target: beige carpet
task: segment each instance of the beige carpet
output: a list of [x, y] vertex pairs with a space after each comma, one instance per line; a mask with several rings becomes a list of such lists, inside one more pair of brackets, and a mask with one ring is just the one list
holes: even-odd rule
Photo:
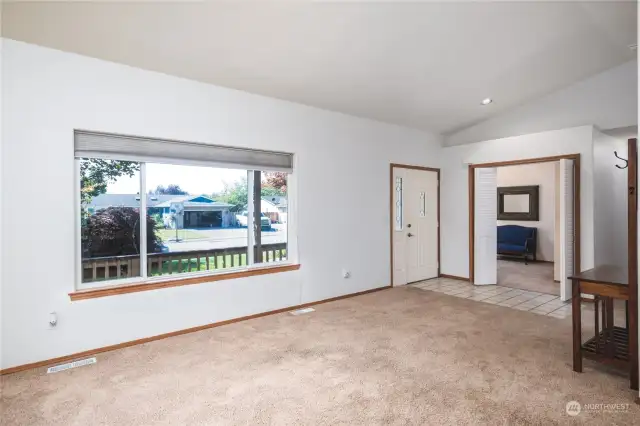
[[539, 262], [531, 262], [526, 265], [520, 260], [514, 260], [498, 259], [498, 272], [497, 270], [498, 285], [549, 294], [560, 296], [560, 284], [553, 281], [553, 263]]
[[[594, 364], [586, 361], [583, 375], [571, 372], [571, 322], [413, 288], [397, 288], [316, 306], [316, 312], [300, 316], [281, 314], [238, 323], [99, 355], [98, 364], [49, 375], [37, 370], [3, 377], [2, 425], [123, 425], [318, 424], [521, 425], [543, 425], [577, 423], [604, 424], [638, 424], [640, 407], [632, 402], [638, 393], [629, 390], [627, 378], [594, 369]], [[583, 403], [630, 403], [627, 413], [584, 412], [573, 418], [565, 413], [566, 402], [573, 400]]]

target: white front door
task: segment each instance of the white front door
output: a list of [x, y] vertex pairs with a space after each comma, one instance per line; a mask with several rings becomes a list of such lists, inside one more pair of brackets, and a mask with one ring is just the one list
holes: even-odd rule
[[437, 277], [438, 273], [438, 208], [438, 173], [434, 171], [411, 169], [394, 167], [393, 180], [393, 251], [394, 285], [400, 285]]
[[497, 285], [497, 168], [475, 168], [475, 174], [474, 211], [475, 211], [474, 224], [474, 285]]

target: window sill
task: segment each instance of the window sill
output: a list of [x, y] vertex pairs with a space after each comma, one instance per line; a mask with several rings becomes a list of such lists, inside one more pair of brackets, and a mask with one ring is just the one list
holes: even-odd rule
[[193, 277], [178, 278], [160, 281], [156, 280], [152, 280], [140, 283], [124, 285], [117, 285], [93, 289], [79, 290], [69, 294], [71, 301], [74, 301], [112, 296], [116, 295], [147, 291], [155, 290], [164, 288], [175, 287], [197, 284], [262, 275], [272, 274], [289, 271], [298, 270], [300, 267], [299, 263], [298, 264], [285, 265], [259, 268], [253, 268], [235, 272], [222, 273]]

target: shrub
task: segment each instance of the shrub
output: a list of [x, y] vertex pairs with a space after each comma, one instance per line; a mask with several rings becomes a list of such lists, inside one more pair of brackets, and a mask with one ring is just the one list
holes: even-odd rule
[[164, 228], [164, 221], [161, 213], [156, 213], [152, 215], [151, 216], [151, 217], [155, 223], [155, 229], [160, 229]]
[[[87, 217], [82, 230], [83, 250], [83, 257], [90, 257], [113, 256], [140, 254], [140, 230], [139, 221], [140, 217], [138, 209], [127, 207], [110, 207]], [[161, 252], [161, 239], [156, 232], [156, 224], [152, 217], [147, 215], [147, 253]]]

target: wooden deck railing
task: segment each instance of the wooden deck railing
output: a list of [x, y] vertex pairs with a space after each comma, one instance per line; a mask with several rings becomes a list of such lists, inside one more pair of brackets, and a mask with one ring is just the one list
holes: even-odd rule
[[[155, 276], [200, 271], [217, 270], [247, 265], [247, 246], [192, 251], [159, 253], [149, 254], [147, 258], [147, 276]], [[89, 258], [83, 259], [83, 282], [90, 282], [121, 278], [140, 277], [140, 255], [125, 255], [123, 256], [116, 256]], [[287, 256], [287, 243], [278, 243], [276, 244], [265, 244], [261, 246], [260, 255], [255, 257], [261, 259], [263, 263], [286, 260]]]

